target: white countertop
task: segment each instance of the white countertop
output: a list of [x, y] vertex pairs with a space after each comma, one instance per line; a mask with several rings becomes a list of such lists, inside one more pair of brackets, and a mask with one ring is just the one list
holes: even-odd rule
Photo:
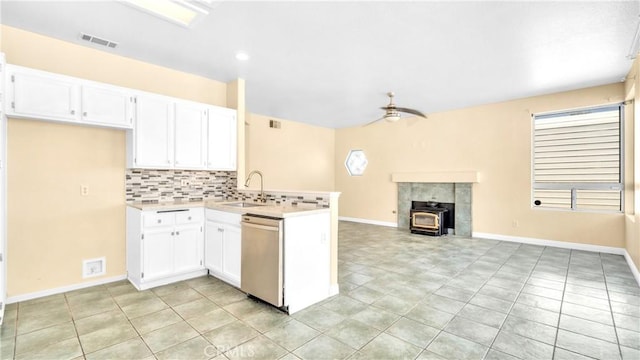
[[[232, 206], [228, 205], [243, 202], [238, 200], [232, 201], [219, 201], [209, 200], [207, 201], [196, 201], [186, 202], [182, 201], [154, 203], [132, 202], [128, 202], [127, 205], [143, 211], [195, 208], [203, 207], [207, 209], [243, 214], [251, 214], [281, 218], [310, 215], [317, 213], [330, 212], [329, 208], [314, 206], [307, 204], [294, 205], [272, 204], [260, 204], [260, 206], [244, 207]], [[248, 201], [246, 203], [254, 203]]]

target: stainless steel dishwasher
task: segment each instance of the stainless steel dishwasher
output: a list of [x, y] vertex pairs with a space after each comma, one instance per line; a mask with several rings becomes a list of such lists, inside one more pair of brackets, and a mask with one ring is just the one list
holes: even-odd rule
[[258, 216], [254, 215], [243, 215], [242, 223], [241, 289], [248, 294], [256, 297], [278, 307], [283, 307], [283, 219]]

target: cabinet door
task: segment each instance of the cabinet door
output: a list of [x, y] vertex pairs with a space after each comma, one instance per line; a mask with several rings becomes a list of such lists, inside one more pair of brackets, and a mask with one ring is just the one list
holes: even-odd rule
[[106, 86], [86, 84], [82, 86], [82, 122], [93, 123], [100, 125], [107, 125], [112, 127], [133, 128], [132, 110], [131, 112], [133, 98], [130, 94], [119, 88]]
[[205, 144], [206, 134], [205, 130], [207, 109], [204, 105], [184, 102], [177, 102], [175, 105], [175, 123], [174, 127], [175, 141], [175, 168], [184, 169], [205, 168]]
[[145, 232], [142, 242], [143, 266], [143, 280], [145, 281], [172, 275], [173, 271], [173, 246], [174, 238], [173, 229], [169, 228], [164, 228]]
[[78, 96], [79, 88], [78, 83], [66, 77], [24, 69], [21, 69], [16, 71], [12, 71], [10, 75], [12, 91], [10, 113], [14, 115], [39, 119], [71, 121], [78, 121], [79, 117], [79, 111], [78, 106], [79, 100]]
[[241, 280], [241, 229], [233, 226], [225, 226], [223, 250], [223, 271], [232, 284], [239, 287]]
[[216, 222], [206, 221], [205, 250], [205, 267], [214, 273], [219, 274], [223, 274], [223, 249], [224, 229], [224, 225]]
[[202, 226], [182, 226], [176, 227], [176, 231], [174, 239], [174, 272], [177, 273], [191, 271], [201, 269], [203, 268], [202, 256], [203, 252], [203, 243], [202, 241], [203, 237]]
[[169, 145], [173, 143], [172, 134], [173, 104], [169, 99], [148, 95], [141, 95], [136, 98], [135, 110], [134, 147], [134, 167], [161, 168], [171, 168], [173, 165], [173, 147]]
[[236, 146], [237, 142], [236, 111], [231, 109], [219, 108], [209, 107], [208, 126], [208, 131], [207, 168], [217, 170], [236, 170], [236, 157], [237, 151]]

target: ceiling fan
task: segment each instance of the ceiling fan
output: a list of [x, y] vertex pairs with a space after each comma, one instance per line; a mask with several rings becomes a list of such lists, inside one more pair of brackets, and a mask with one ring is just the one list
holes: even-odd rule
[[382, 120], [385, 120], [389, 122], [397, 122], [401, 117], [401, 113], [406, 113], [418, 116], [426, 119], [428, 117], [421, 112], [417, 110], [408, 108], [401, 107], [397, 107], [393, 100], [395, 95], [393, 92], [388, 92], [387, 95], [389, 98], [389, 104], [386, 106], [380, 108], [386, 111], [385, 115], [381, 118], [373, 121], [364, 126], [367, 126]]

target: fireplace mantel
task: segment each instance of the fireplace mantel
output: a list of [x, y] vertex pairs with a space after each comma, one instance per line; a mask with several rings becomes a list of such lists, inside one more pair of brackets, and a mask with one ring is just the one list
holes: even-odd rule
[[475, 183], [479, 182], [478, 177], [478, 171], [433, 171], [431, 172], [418, 172], [396, 173], [392, 173], [391, 178], [392, 182], [400, 183], [404, 182], [417, 183]]

